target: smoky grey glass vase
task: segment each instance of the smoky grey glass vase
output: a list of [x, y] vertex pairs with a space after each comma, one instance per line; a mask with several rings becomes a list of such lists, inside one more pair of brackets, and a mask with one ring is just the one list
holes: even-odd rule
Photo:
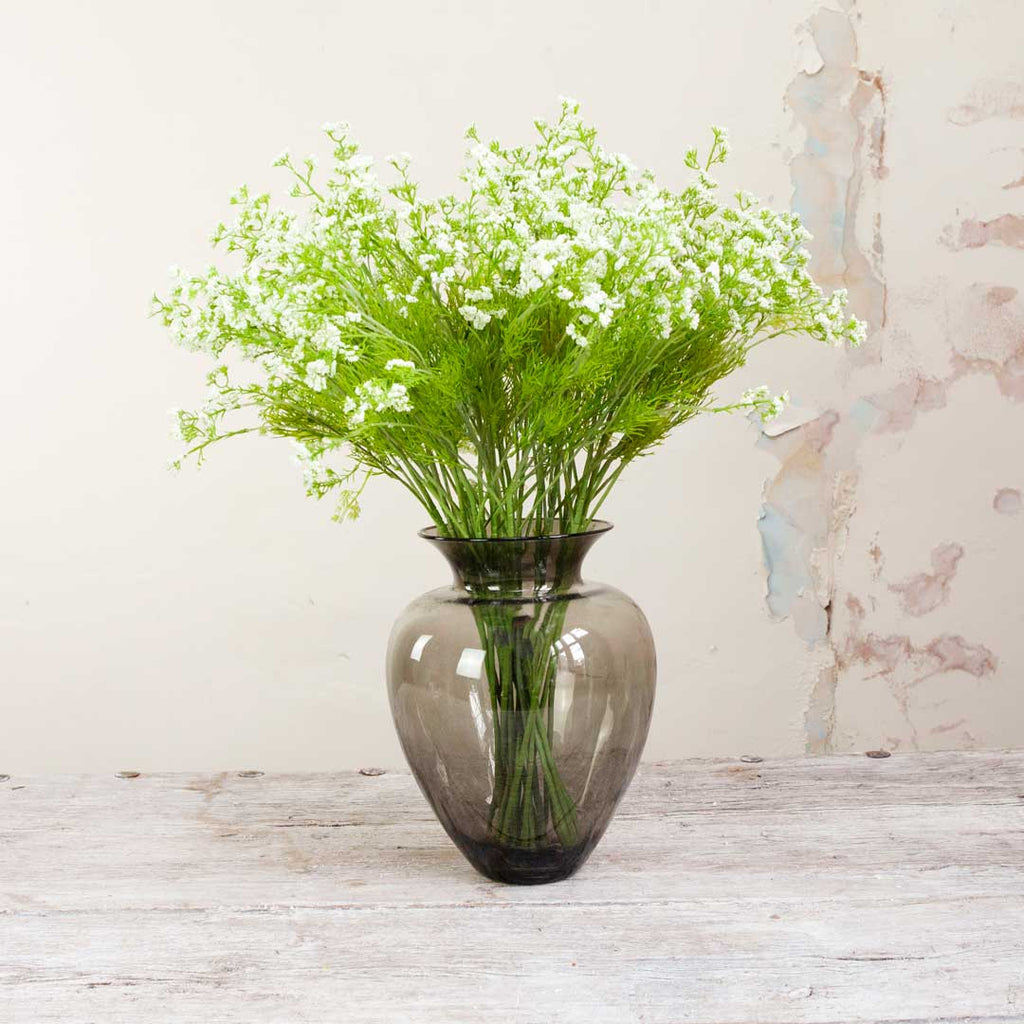
[[470, 539], [441, 537], [433, 527], [420, 532], [449, 561], [454, 583], [412, 601], [393, 627], [386, 661], [390, 702], [402, 748], [417, 782], [449, 836], [475, 868], [492, 879], [521, 885], [551, 882], [570, 876], [585, 860], [603, 834], [636, 769], [647, 736], [655, 691], [656, 663], [652, 635], [642, 611], [628, 596], [609, 586], [582, 580], [583, 557], [612, 524], [596, 520], [585, 532], [539, 537]]

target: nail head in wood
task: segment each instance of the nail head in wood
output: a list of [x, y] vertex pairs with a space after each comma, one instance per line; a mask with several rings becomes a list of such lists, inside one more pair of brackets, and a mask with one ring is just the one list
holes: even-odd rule
[[237, 773], [238, 777], [245, 778], [257, 778], [263, 776], [264, 772], [260, 770], [250, 769], [248, 770], [242, 770]]
[[763, 762], [763, 757], [756, 755], [748, 755], [743, 755], [739, 758], [740, 762], [754, 764]]
[[372, 767], [368, 768], [359, 769], [359, 774], [368, 777], [376, 777], [386, 774], [386, 769]]
[[891, 756], [891, 752], [883, 749], [878, 749], [876, 750], [870, 750], [865, 752], [867, 757], [877, 759], [887, 758]]
[[133, 779], [139, 777], [141, 773], [139, 771], [129, 770], [124, 771], [120, 771], [116, 773], [116, 778], [127, 779]]

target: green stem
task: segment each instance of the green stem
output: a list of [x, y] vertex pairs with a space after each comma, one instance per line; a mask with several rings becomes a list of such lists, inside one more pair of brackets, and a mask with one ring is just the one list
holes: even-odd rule
[[496, 841], [526, 849], [538, 848], [555, 841], [569, 847], [578, 841], [578, 825], [575, 804], [561, 777], [554, 751], [554, 694], [557, 677], [557, 662], [553, 646], [563, 630], [568, 604], [563, 599], [537, 603], [533, 617], [523, 615], [522, 591], [510, 587], [505, 596], [474, 605], [490, 692], [493, 721], [494, 782], [489, 824]]

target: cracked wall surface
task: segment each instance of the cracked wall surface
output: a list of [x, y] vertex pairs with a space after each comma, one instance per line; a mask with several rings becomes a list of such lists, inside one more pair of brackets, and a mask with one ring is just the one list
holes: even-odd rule
[[[766, 607], [772, 618], [786, 620], [806, 644], [804, 738], [807, 751], [1018, 745], [1024, 740], [1024, 530], [1019, 529], [1024, 459], [1024, 230], [1018, 192], [1024, 137], [1024, 64], [1013, 46], [994, 44], [985, 22], [999, 5], [951, 5], [918, 22], [922, 52], [908, 48], [900, 10], [869, 0], [819, 6], [794, 32], [795, 73], [784, 100], [793, 117], [790, 168], [793, 205], [814, 233], [812, 269], [824, 283], [849, 288], [853, 308], [870, 323], [864, 348], [847, 354], [830, 390], [830, 406], [757, 443], [780, 463], [765, 485], [760, 528], [766, 568]], [[971, 47], [984, 44], [989, 59], [978, 61]]]

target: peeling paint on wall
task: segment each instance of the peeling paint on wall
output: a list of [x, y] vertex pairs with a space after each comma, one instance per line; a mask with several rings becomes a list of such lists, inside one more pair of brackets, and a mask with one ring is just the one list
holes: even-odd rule
[[987, 245], [1004, 245], [1016, 248], [1024, 248], [1024, 218], [1015, 214], [1004, 214], [987, 221], [972, 219], [963, 220], [956, 228], [948, 227], [942, 237], [944, 244], [954, 250], [980, 248]]
[[958, 543], [944, 543], [935, 548], [931, 555], [932, 573], [918, 573], [904, 582], [889, 585], [890, 591], [899, 595], [903, 612], [914, 617], [924, 615], [948, 601], [950, 586], [956, 574], [957, 567], [964, 554], [964, 548]]
[[868, 396], [865, 400], [879, 412], [875, 428], [879, 432], [904, 432], [911, 429], [919, 413], [945, 408], [949, 379], [924, 378], [915, 374], [886, 391]]
[[[802, 148], [789, 162], [793, 189], [792, 204], [814, 237], [809, 244], [815, 276], [825, 287], [848, 289], [851, 308], [877, 330], [887, 319], [887, 293], [883, 270], [882, 222], [877, 187], [886, 177], [886, 87], [879, 72], [860, 67], [853, 4], [842, 11], [821, 7], [798, 31], [800, 67], [784, 98], [804, 136]], [[844, 416], [834, 409], [778, 438], [762, 434], [759, 445], [780, 459], [780, 470], [766, 486], [759, 526], [767, 572], [767, 605], [774, 617], [788, 617], [809, 649], [811, 692], [804, 723], [808, 751], [832, 750], [838, 665], [831, 643], [835, 567], [849, 518], [854, 514], [858, 471], [856, 452], [869, 421], [856, 408]], [[877, 351], [866, 345], [859, 360], [877, 359]]]
[[1009, 190], [1017, 188], [1024, 187], [1024, 175], [1001, 186], [1005, 190]]
[[[895, 747], [980, 742], [985, 733], [963, 709], [976, 694], [959, 683], [994, 679], [1000, 660], [984, 628], [958, 627], [957, 574], [969, 563], [974, 580], [991, 547], [955, 533], [930, 537], [930, 568], [888, 575], [879, 535], [888, 529], [885, 521], [862, 524], [864, 492], [889, 455], [950, 424], [949, 411], [977, 392], [977, 376], [993, 379], [992, 396], [1014, 406], [1024, 401], [1024, 314], [1015, 274], [1003, 280], [953, 283], [955, 276], [904, 275], [898, 296], [887, 273], [881, 210], [892, 179], [887, 153], [900, 81], [861, 64], [858, 4], [820, 7], [797, 31], [796, 73], [784, 96], [802, 138], [790, 163], [794, 207], [813, 233], [811, 270], [826, 286], [848, 288], [852, 307], [872, 328], [863, 350], [847, 354], [829, 410], [770, 437], [762, 431], [757, 445], [778, 458], [779, 470], [766, 482], [759, 528], [766, 571], [766, 605], [773, 618], [788, 620], [808, 649], [803, 739], [808, 752], [826, 752], [875, 739]], [[939, 239], [932, 233], [936, 267], [952, 253], [989, 248], [996, 252], [1024, 248], [1024, 216], [1012, 210], [983, 219], [956, 213]], [[1024, 85], [989, 78], [966, 88], [963, 100], [946, 112], [946, 130], [963, 141], [977, 123], [1024, 119]], [[1020, 490], [1004, 486], [983, 497], [1000, 516], [1018, 515], [1024, 508]], [[953, 475], [934, 484], [936, 502], [971, 500]], [[919, 533], [943, 529], [927, 515], [903, 528]], [[992, 186], [994, 198], [1024, 184], [1024, 178]], [[979, 435], [976, 465], [985, 468], [986, 441]], [[1024, 150], [1003, 146], [1004, 160]], [[891, 230], [902, 231], [903, 218], [895, 218]], [[952, 188], [951, 212], [961, 201]], [[847, 551], [849, 536], [862, 541]]]
[[[803, 67], [786, 90], [785, 102], [805, 132], [804, 149], [789, 161], [794, 188], [792, 204], [813, 236], [809, 244], [818, 281], [831, 288], [846, 287], [850, 293], [852, 310], [875, 327], [883, 325], [886, 315], [886, 291], [881, 267], [883, 256], [880, 211], [869, 203], [868, 182], [886, 177], [885, 152], [886, 90], [879, 72], [860, 69], [853, 13], [821, 8], [800, 29]], [[807, 58], [812, 47], [818, 57]]]
[[[912, 701], [916, 690], [935, 677], [960, 673], [978, 679], [993, 675], [998, 667], [998, 659], [985, 645], [969, 642], [959, 635], [942, 634], [922, 644], [914, 641], [906, 634], [879, 634], [862, 630], [866, 615], [864, 605], [855, 596], [847, 595], [846, 604], [850, 627], [842, 645], [836, 652], [841, 672], [859, 667], [866, 671], [866, 678], [878, 678], [884, 681], [894, 699], [907, 726], [909, 746], [917, 746], [919, 740], [918, 729], [912, 710]], [[900, 738], [889, 736], [888, 741], [895, 746], [904, 745]]]
[[915, 370], [887, 389], [864, 396], [864, 401], [876, 411], [875, 431], [897, 433], [910, 431], [920, 414], [945, 408], [951, 387], [966, 376], [979, 373], [992, 376], [1001, 394], [1015, 402], [1024, 401], [1024, 314], [1013, 301], [1018, 295], [1017, 289], [1010, 286], [975, 285], [959, 298], [958, 313], [947, 326], [950, 353], [949, 372], [942, 377], [924, 376]]
[[993, 118], [1024, 119], [1024, 84], [1008, 81], [988, 79], [980, 82], [973, 86], [964, 102], [953, 108], [948, 115], [950, 123], [960, 126], [968, 126]]
[[834, 698], [837, 681], [836, 660], [830, 644], [835, 583], [834, 570], [845, 536], [845, 525], [854, 513], [857, 472], [855, 454], [864, 428], [856, 417], [842, 417], [833, 410], [777, 438], [762, 434], [758, 444], [781, 461], [780, 471], [766, 485], [759, 524], [767, 573], [767, 605], [774, 618], [790, 618], [798, 635], [808, 646], [813, 692], [804, 718], [808, 747], [814, 751], [831, 749], [834, 720]]
[[1018, 515], [1024, 508], [1024, 500], [1020, 491], [1014, 488], [1001, 488], [993, 498], [993, 509], [1003, 515]]
[[826, 634], [828, 593], [820, 590], [815, 571], [815, 551], [827, 543], [830, 527], [828, 519], [828, 496], [822, 489], [827, 486], [826, 451], [832, 440], [839, 418], [835, 412], [828, 412], [802, 427], [778, 438], [763, 437], [760, 443], [783, 461], [783, 468], [765, 490], [764, 502], [758, 523], [767, 571], [767, 605], [776, 618], [792, 617], [800, 636], [810, 644], [824, 641]]

